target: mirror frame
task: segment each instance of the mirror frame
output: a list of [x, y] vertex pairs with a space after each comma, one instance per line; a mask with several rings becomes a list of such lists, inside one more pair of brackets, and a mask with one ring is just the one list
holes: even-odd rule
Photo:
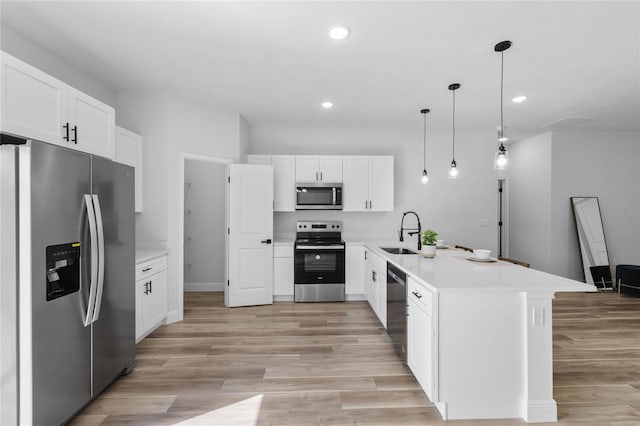
[[[570, 197], [575, 227], [578, 238], [579, 248], [582, 267], [583, 278], [585, 283], [592, 284], [597, 286], [593, 279], [591, 272], [591, 267], [606, 266], [610, 269], [610, 260], [602, 218], [598, 197], [592, 196], [583, 196], [581, 197]], [[580, 199], [594, 199], [598, 210], [598, 216], [600, 220], [600, 225], [602, 232], [607, 259], [607, 265], [591, 265], [584, 259], [583, 252], [589, 249], [581, 234], [579, 224], [579, 219], [576, 210], [576, 201]]]

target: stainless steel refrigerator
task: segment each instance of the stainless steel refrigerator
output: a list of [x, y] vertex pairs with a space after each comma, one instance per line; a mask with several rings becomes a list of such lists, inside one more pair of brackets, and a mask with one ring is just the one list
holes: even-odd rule
[[20, 424], [51, 425], [65, 423], [121, 374], [128, 373], [134, 364], [135, 348], [134, 169], [103, 158], [40, 142], [20, 139], [2, 135], [0, 141], [0, 334], [0, 424]]

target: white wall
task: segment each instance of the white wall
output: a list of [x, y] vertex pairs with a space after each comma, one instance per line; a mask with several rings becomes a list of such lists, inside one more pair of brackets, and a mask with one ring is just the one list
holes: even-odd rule
[[510, 256], [529, 262], [537, 269], [578, 280], [583, 279], [580, 255], [570, 196], [598, 196], [611, 265], [626, 263], [640, 264], [640, 169], [637, 164], [640, 153], [640, 134], [631, 132], [587, 132], [555, 131], [514, 143], [510, 147]]
[[507, 171], [509, 178], [509, 242], [509, 250], [508, 257], [524, 261], [531, 264], [536, 269], [548, 270], [551, 260], [551, 223], [552, 217], [551, 196], [551, 151], [552, 137], [550, 132], [515, 143], [508, 146], [509, 156], [509, 167]]
[[138, 216], [136, 224], [140, 230], [137, 234], [137, 243], [152, 241], [165, 241], [168, 251], [169, 321], [181, 320], [180, 315], [183, 297], [178, 285], [183, 272], [183, 266], [178, 260], [178, 247], [183, 243], [178, 236], [178, 224], [183, 220], [178, 211], [183, 202], [178, 186], [181, 163], [180, 153], [189, 153], [229, 159], [237, 161], [240, 155], [240, 116], [236, 113], [221, 111], [202, 103], [190, 101], [176, 96], [164, 93], [125, 92], [118, 94], [116, 109], [119, 113], [119, 122], [122, 126], [142, 135], [145, 139], [144, 160], [144, 195], [145, 211]]
[[168, 167], [168, 161], [167, 98], [165, 94], [150, 92], [118, 92], [116, 121], [118, 125], [142, 136], [143, 140], [143, 198], [144, 212], [136, 215], [136, 242], [139, 247], [161, 243], [165, 246], [168, 239], [167, 225], [168, 221], [166, 182], [166, 175]]
[[92, 76], [81, 71], [54, 54], [45, 49], [40, 45], [27, 38], [4, 23], [0, 26], [0, 48], [4, 51], [79, 90], [111, 106], [116, 106], [116, 94], [114, 90]]
[[194, 160], [185, 160], [185, 213], [184, 224], [185, 246], [184, 254], [185, 270], [185, 287], [187, 283], [210, 284], [223, 284], [225, 273], [225, 233], [226, 229], [225, 220], [226, 211], [225, 204], [225, 186], [226, 164]]
[[[497, 179], [493, 164], [493, 158], [496, 147], [494, 131], [478, 132], [456, 132], [456, 158], [460, 171], [459, 179], [449, 180], [447, 176], [451, 155], [451, 132], [428, 132], [427, 153], [427, 166], [431, 181], [425, 186], [420, 183], [423, 167], [423, 131], [378, 129], [326, 129], [263, 127], [252, 127], [250, 154], [305, 154], [374, 155], [390, 154], [395, 156], [394, 171], [395, 211], [391, 213], [307, 212], [275, 213], [274, 231], [277, 238], [293, 238], [296, 219], [335, 219], [344, 221], [344, 238], [354, 240], [369, 238], [396, 241], [403, 211], [414, 210], [420, 215], [423, 229], [434, 228], [447, 243], [489, 248], [495, 252], [497, 245]], [[408, 237], [404, 240], [417, 244], [414, 237]]]
[[610, 261], [612, 266], [619, 264], [640, 264], [640, 252], [638, 246], [640, 239], [640, 170], [638, 166], [637, 159], [640, 154], [640, 134], [630, 132], [577, 132], [559, 131], [553, 133], [552, 159], [553, 163], [552, 178], [552, 244], [554, 251], [550, 271], [559, 275], [581, 280], [582, 272], [579, 249], [572, 211], [569, 200], [571, 196], [598, 196]]

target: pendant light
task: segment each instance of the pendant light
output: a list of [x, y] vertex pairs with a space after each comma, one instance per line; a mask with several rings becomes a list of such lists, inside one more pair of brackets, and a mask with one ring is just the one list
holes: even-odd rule
[[454, 179], [458, 176], [459, 172], [457, 168], [457, 164], [455, 158], [455, 91], [460, 88], [460, 83], [453, 83], [448, 86], [448, 89], [452, 91], [453, 102], [452, 115], [452, 160], [450, 166], [449, 174], [449, 178]]
[[512, 42], [507, 40], [497, 43], [494, 47], [494, 52], [501, 52], [501, 66], [500, 89], [500, 126], [498, 129], [498, 140], [500, 144], [495, 156], [495, 168], [498, 170], [505, 170], [508, 166], [508, 155], [504, 143], [508, 138], [504, 135], [503, 108], [503, 99], [504, 55], [504, 51], [511, 47]]
[[423, 171], [421, 180], [424, 185], [428, 182], [428, 174], [426, 168], [426, 114], [430, 112], [430, 110], [428, 109], [423, 109], [420, 111], [422, 115], [423, 113], [423, 124], [424, 129], [423, 132]]

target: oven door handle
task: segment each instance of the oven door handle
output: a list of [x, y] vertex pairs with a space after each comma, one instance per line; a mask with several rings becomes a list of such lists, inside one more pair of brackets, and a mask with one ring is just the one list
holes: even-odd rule
[[308, 245], [310, 246], [304, 245], [300, 245], [295, 247], [295, 249], [304, 250], [336, 250], [336, 249], [340, 250], [344, 250], [344, 246], [340, 245], [334, 245], [318, 246]]

